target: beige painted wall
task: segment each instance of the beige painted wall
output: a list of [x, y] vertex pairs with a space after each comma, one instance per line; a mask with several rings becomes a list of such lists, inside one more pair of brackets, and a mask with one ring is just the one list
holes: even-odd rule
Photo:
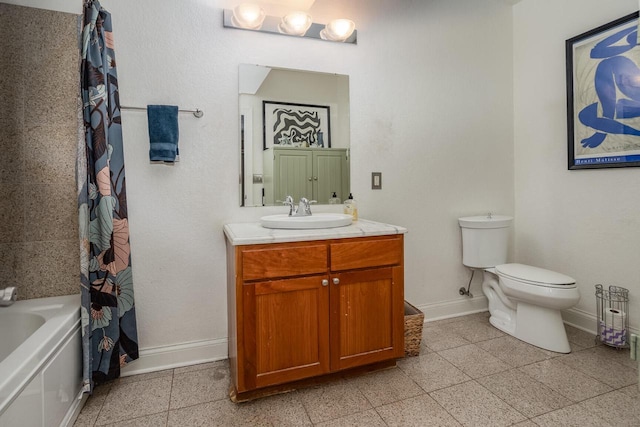
[[[282, 208], [238, 208], [238, 64], [249, 63], [350, 75], [352, 174], [352, 192], [359, 201], [360, 217], [406, 226], [410, 230], [406, 238], [406, 296], [414, 305], [460, 303], [456, 310], [469, 309], [467, 298], [458, 295], [458, 288], [468, 282], [469, 273], [461, 264], [460, 234], [456, 217], [486, 212], [513, 213], [513, 174], [511, 6], [494, 0], [474, 0], [402, 2], [391, 0], [332, 1], [334, 12], [354, 18], [358, 28], [358, 45], [347, 45], [222, 28], [222, 1], [192, 0], [187, 8], [180, 2], [105, 0], [101, 4], [112, 12], [122, 105], [137, 106], [164, 102], [205, 111], [201, 120], [187, 114], [179, 116], [181, 162], [173, 167], [149, 164], [146, 113], [124, 110], [123, 121], [132, 253], [140, 343], [142, 349], [226, 338], [226, 268], [223, 223], [253, 221], [263, 215], [283, 212]], [[369, 189], [373, 171], [383, 172], [383, 190]]]
[[77, 16], [71, 14], [23, 7], [0, 3], [0, 267], [0, 287], [18, 286], [18, 299], [26, 299], [79, 293], [79, 268], [77, 218], [74, 171], [77, 139], [76, 103], [78, 88]]
[[[359, 45], [347, 45], [222, 28], [223, 0], [192, 0], [186, 8], [182, 2], [103, 0], [102, 5], [112, 13], [122, 105], [139, 106], [163, 103], [204, 110], [202, 120], [185, 113], [179, 118], [181, 162], [175, 166], [149, 165], [146, 113], [135, 111], [122, 112], [132, 253], [140, 346], [150, 354], [166, 346], [195, 345], [212, 341], [226, 355], [226, 270], [223, 223], [257, 220], [262, 215], [282, 212], [282, 208], [238, 208], [238, 64], [249, 63], [350, 75], [350, 134], [352, 153], [352, 192], [359, 201], [360, 217], [406, 226], [410, 231], [406, 238], [406, 298], [415, 305], [429, 308], [437, 305], [453, 313], [475, 308], [457, 289], [466, 283], [470, 274], [461, 264], [460, 232], [455, 218], [489, 211], [512, 215], [514, 206], [513, 173], [512, 12], [509, 3], [490, 0], [400, 2], [389, 0], [324, 1], [325, 11], [311, 14], [326, 22], [334, 13], [351, 17], [357, 22]], [[370, 178], [372, 172], [383, 172], [383, 190], [370, 190]], [[73, 116], [53, 123], [51, 129], [63, 122], [76, 123]], [[75, 213], [75, 199], [67, 202]], [[476, 283], [473, 292], [481, 294]]]
[[[565, 69], [565, 40], [638, 10], [638, 0], [621, 0], [613, 2], [594, 0], [526, 0], [514, 6], [515, 178], [515, 227], [516, 257], [518, 261], [551, 269], [570, 275], [577, 280], [582, 297], [574, 311], [595, 317], [595, 284], [622, 286], [630, 290], [630, 325], [637, 330], [640, 326], [640, 196], [640, 169], [636, 168], [568, 171], [567, 166], [567, 135]], [[595, 331], [595, 321], [589, 326]]]

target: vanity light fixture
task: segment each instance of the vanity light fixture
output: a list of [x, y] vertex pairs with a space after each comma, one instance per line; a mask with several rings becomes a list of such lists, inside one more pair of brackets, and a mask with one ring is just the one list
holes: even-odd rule
[[242, 3], [231, 10], [225, 9], [223, 15], [223, 27], [256, 31], [274, 34], [278, 34], [352, 44], [357, 44], [357, 33], [354, 22], [348, 19], [334, 19], [325, 25], [312, 22], [312, 16], [305, 12], [291, 12], [282, 17], [267, 16], [263, 8], [257, 3]]
[[312, 25], [312, 18], [308, 13], [297, 11], [288, 14], [284, 16], [278, 26], [278, 30], [282, 33], [290, 35], [299, 36], [304, 36], [307, 31]]
[[231, 18], [233, 25], [239, 28], [253, 30], [260, 30], [263, 24], [265, 17], [265, 12], [258, 4], [250, 3], [243, 3], [234, 8], [232, 17]]
[[355, 24], [352, 20], [346, 19], [336, 19], [331, 21], [330, 21], [320, 33], [320, 37], [324, 40], [343, 42], [351, 36], [355, 29]]

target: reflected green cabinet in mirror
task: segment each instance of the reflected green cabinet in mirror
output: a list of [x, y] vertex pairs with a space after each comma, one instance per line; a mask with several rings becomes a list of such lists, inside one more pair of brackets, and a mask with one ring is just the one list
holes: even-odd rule
[[296, 202], [302, 197], [315, 200], [320, 204], [327, 204], [334, 191], [341, 200], [347, 199], [349, 192], [349, 150], [342, 148], [307, 148], [285, 147], [274, 147], [264, 151], [264, 205], [281, 204], [287, 195], [291, 195]]

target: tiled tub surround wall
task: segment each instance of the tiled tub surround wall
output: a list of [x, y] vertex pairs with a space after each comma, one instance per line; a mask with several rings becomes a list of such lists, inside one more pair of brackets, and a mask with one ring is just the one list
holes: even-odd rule
[[18, 286], [18, 299], [26, 299], [73, 294], [78, 292], [79, 259], [77, 237], [77, 214], [75, 188], [75, 157], [77, 138], [76, 104], [78, 89], [77, 15], [69, 14], [0, 3], [0, 287]]

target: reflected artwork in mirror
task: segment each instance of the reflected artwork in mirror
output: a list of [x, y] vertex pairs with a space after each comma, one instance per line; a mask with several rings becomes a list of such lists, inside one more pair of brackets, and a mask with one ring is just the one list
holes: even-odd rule
[[243, 64], [239, 68], [240, 158], [240, 206], [268, 206], [281, 205], [286, 196], [291, 195], [296, 201], [303, 197], [316, 200], [319, 205], [346, 199], [349, 193], [350, 175], [349, 76], [343, 75]]

